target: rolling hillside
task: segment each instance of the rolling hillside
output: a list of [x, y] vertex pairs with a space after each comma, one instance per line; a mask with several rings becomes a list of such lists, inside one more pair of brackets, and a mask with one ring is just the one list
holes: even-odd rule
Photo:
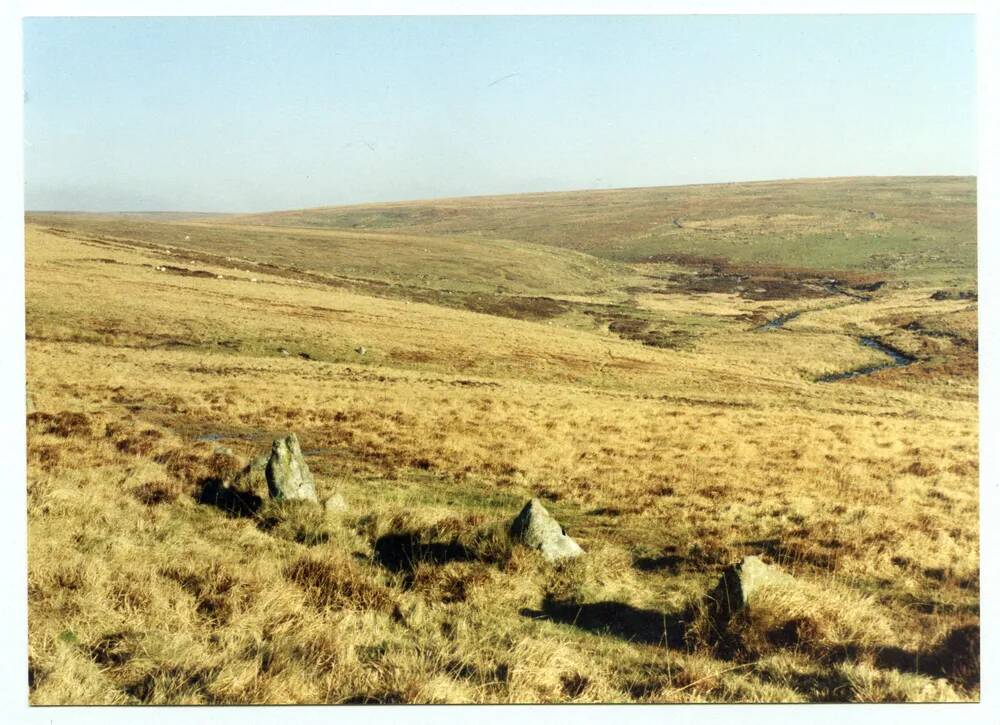
[[655, 255], [720, 257], [744, 264], [769, 264], [816, 269], [876, 270], [894, 275], [922, 275], [941, 280], [953, 277], [969, 283], [969, 269], [975, 270], [976, 180], [968, 177], [863, 177], [513, 195], [320, 208], [236, 217], [244, 224], [402, 232], [441, 235], [463, 235], [524, 241], [583, 251], [602, 258], [636, 262]]
[[[25, 219], [30, 699], [35, 704], [686, 702], [870, 702], [967, 701], [979, 699], [978, 356], [974, 181], [967, 179], [839, 179], [437, 201], [240, 216], [190, 217], [30, 214]], [[345, 509], [283, 505], [236, 474], [289, 431], [297, 433], [321, 499], [341, 495]], [[795, 582], [720, 625], [705, 600], [728, 566], [746, 556], [760, 556]], [[586, 553], [555, 565], [510, 534], [510, 521], [529, 498], [538, 497]]]

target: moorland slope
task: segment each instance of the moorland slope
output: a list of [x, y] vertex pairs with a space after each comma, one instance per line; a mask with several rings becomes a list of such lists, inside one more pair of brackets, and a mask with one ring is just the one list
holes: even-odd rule
[[[152, 219], [107, 215], [29, 214], [26, 220], [30, 698], [42, 703], [941, 701], [978, 699], [978, 388], [974, 181], [949, 178], [831, 180], [456, 200], [233, 217]], [[344, 512], [281, 505], [262, 496], [254, 507], [228, 505], [219, 487], [288, 430], [298, 434], [320, 496], [343, 495]], [[747, 614], [715, 629], [704, 602], [726, 565], [755, 554], [794, 575], [797, 586], [760, 598]], [[508, 536], [507, 525], [529, 497], [538, 496], [587, 553], [555, 566]]]

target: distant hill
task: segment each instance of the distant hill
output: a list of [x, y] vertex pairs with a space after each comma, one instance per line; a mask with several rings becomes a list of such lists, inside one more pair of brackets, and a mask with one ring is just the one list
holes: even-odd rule
[[576, 250], [608, 259], [632, 262], [658, 255], [718, 256], [737, 262], [821, 268], [863, 269], [940, 276], [974, 273], [976, 254], [976, 181], [974, 177], [855, 177], [474, 197], [319, 208], [235, 216], [229, 221], [247, 225], [319, 228], [518, 240]]
[[635, 272], [622, 265], [662, 261], [692, 266], [719, 259], [736, 268], [771, 267], [813, 270], [821, 273], [858, 272], [936, 285], [966, 287], [976, 284], [976, 181], [974, 177], [857, 177], [473, 197], [317, 208], [244, 215], [31, 213], [28, 221], [81, 230], [388, 283], [481, 292], [503, 291], [519, 294], [574, 294], [624, 286]]

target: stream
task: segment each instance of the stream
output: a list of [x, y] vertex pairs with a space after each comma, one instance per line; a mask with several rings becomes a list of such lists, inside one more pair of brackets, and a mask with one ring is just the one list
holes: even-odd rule
[[778, 329], [782, 327], [787, 323], [799, 317], [803, 311], [799, 310], [787, 313], [766, 322], [757, 329], [766, 331]]
[[[868, 375], [889, 368], [906, 366], [916, 361], [917, 359], [887, 345], [872, 337], [863, 336], [857, 339], [861, 345], [877, 351], [887, 356], [888, 361], [851, 370], [830, 374], [817, 378], [815, 382], [834, 382]], [[767, 331], [779, 329], [804, 313], [806, 310], [796, 310], [779, 316], [766, 322], [757, 328], [762, 331]], [[858, 296], [859, 301], [865, 301], [869, 299]]]
[[875, 350], [888, 356], [889, 360], [882, 363], [867, 366], [853, 370], [830, 374], [817, 378], [817, 382], [832, 382], [849, 379], [871, 374], [889, 368], [906, 366], [916, 361], [916, 359], [871, 337], [859, 337], [859, 343], [864, 346]]

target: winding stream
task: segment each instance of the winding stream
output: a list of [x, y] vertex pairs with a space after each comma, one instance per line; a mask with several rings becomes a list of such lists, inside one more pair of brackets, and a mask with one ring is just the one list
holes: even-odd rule
[[[906, 366], [916, 361], [916, 359], [872, 337], [864, 336], [857, 339], [861, 345], [877, 351], [887, 356], [888, 361], [851, 370], [830, 374], [817, 378], [815, 382], [834, 382], [868, 375], [889, 368]], [[757, 328], [762, 331], [776, 330], [802, 315], [806, 310], [796, 310], [779, 316], [766, 322]], [[867, 301], [871, 298], [863, 298], [859, 296], [859, 301]]]
[[889, 357], [885, 362], [848, 371], [830, 374], [817, 378], [817, 382], [833, 382], [868, 375], [889, 368], [906, 366], [916, 361], [916, 359], [871, 337], [859, 337], [859, 343], [864, 346], [875, 350]]

